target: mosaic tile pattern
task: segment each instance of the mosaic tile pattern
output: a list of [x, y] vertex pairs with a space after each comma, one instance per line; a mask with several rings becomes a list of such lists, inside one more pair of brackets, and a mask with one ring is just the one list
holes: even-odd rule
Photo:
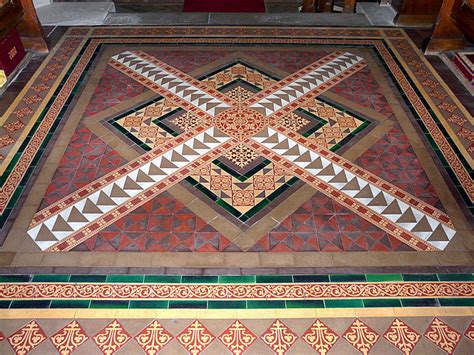
[[94, 191], [85, 198], [80, 199], [67, 208], [45, 222], [38, 224], [30, 229], [29, 233], [43, 251], [47, 248], [77, 232], [106, 213], [124, 204], [146, 190], [187, 165], [197, 158], [201, 159], [206, 154], [228, 140], [228, 137], [214, 128], [210, 128], [192, 138], [165, 151], [161, 154], [156, 154], [148, 161], [134, 163], [138, 167], [127, 174], [123, 174], [118, 176], [109, 174], [110, 180], [101, 190]]
[[[379, 184], [375, 184], [350, 170], [346, 170], [344, 163], [340, 165], [332, 162], [324, 156], [300, 143], [271, 128], [266, 128], [252, 138], [267, 148], [290, 161], [309, 174], [337, 189], [341, 193], [361, 203], [373, 213], [379, 214], [395, 224], [398, 228], [402, 228], [411, 233], [414, 238], [418, 238], [440, 249], [444, 249], [449, 241], [453, 237], [455, 232], [450, 226], [434, 218], [418, 209], [411, 207], [395, 195], [389, 193], [389, 189], [385, 189]], [[345, 200], [342, 196], [337, 200]]]
[[[209, 87], [204, 88], [202, 84], [171, 67], [143, 53], [125, 52], [114, 57], [119, 69], [141, 81], [153, 82], [159, 92], [179, 104], [186, 102], [185, 107], [213, 122], [222, 131], [240, 141], [251, 136], [265, 148], [270, 148], [276, 155], [272, 160], [283, 156], [299, 167], [327, 183], [333, 189], [341, 190], [345, 194], [352, 198], [352, 204], [345, 204], [351, 208], [360, 203], [367, 209], [382, 215], [392, 226], [385, 231], [391, 232], [395, 228], [397, 235], [403, 234], [401, 240], [416, 245], [423, 241], [427, 241], [423, 248], [435, 247], [443, 250], [455, 233], [446, 217], [430, 209], [413, 209], [406, 202], [412, 202], [408, 199], [399, 200], [385, 188], [385, 192], [380, 189], [384, 183], [371, 184], [328, 160], [287, 137], [265, 126], [265, 116], [280, 115], [288, 107], [294, 108], [294, 104], [319, 87], [326, 89], [326, 81], [332, 81], [332, 85], [352, 72], [357, 71], [361, 58], [347, 54], [334, 53], [304, 68], [298, 72], [247, 99], [245, 103], [247, 108], [240, 106], [229, 108], [232, 103], [231, 99]], [[275, 183], [257, 176], [253, 178], [252, 184], [235, 189], [242, 181], [232, 183], [232, 177], [209, 166], [208, 170], [216, 173], [204, 181], [199, 173], [198, 182], [217, 196], [216, 200], [221, 200], [244, 215], [248, 210], [242, 210], [242, 206], [255, 207], [260, 203], [259, 198], [268, 200], [269, 192], [278, 188]], [[75, 231], [60, 214], [62, 226], [57, 225], [55, 218], [48, 229], [51, 233], [47, 242], [39, 240], [43, 249], [52, 247], [56, 242], [85, 227], [89, 219], [83, 215], [87, 212], [82, 211], [83, 218]], [[192, 162], [184, 155], [192, 155], [196, 152], [174, 152], [167, 164], [171, 163], [175, 169], [185, 165], [181, 161]], [[314, 102], [312, 110], [323, 116], [335, 115], [336, 111], [326, 105]], [[36, 241], [37, 235], [45, 234], [46, 224], [35, 226], [30, 234]], [[146, 110], [163, 115], [163, 106], [145, 106], [140, 112], [145, 115]], [[256, 73], [249, 73], [241, 65], [230, 67], [239, 75], [253, 75], [252, 79], [255, 80]], [[347, 116], [342, 116], [337, 119], [339, 125], [350, 124], [354, 127], [355, 121]], [[214, 76], [221, 84], [232, 79], [232, 75], [219, 73]], [[99, 215], [104, 212], [92, 201], [86, 208], [97, 208], [89, 214]], [[146, 182], [151, 184], [141, 189], [150, 187], [158, 181], [149, 177]], [[51, 229], [64, 230], [63, 235], [54, 235]], [[125, 117], [124, 122], [137, 119], [137, 115]], [[112, 201], [114, 207], [126, 201]], [[254, 179], [267, 180], [263, 185]], [[146, 179], [146, 172], [142, 173], [141, 180]], [[292, 171], [298, 173], [298, 169], [293, 167]], [[286, 184], [289, 178], [280, 182]], [[91, 231], [81, 233], [87, 236]], [[95, 192], [99, 196], [105, 192]], [[169, 174], [175, 171], [168, 171], [163, 174]], [[253, 106], [257, 111], [251, 111]]]
[[[270, 41], [274, 44], [295, 44], [330, 45], [337, 39], [341, 45], [354, 45], [372, 46], [374, 54], [379, 58], [414, 115], [454, 183], [469, 208], [472, 202], [472, 179], [469, 175], [472, 167], [469, 127], [464, 124], [467, 120], [465, 111], [439, 79], [432, 76], [432, 70], [401, 31], [378, 29], [291, 29], [291, 39], [286, 29], [265, 28], [257, 29], [209, 28], [171, 28], [121, 29], [117, 31], [110, 29], [72, 29], [49, 59], [43, 71], [33, 78], [29, 86], [31, 90], [22, 97], [19, 106], [12, 108], [5, 126], [5, 137], [1, 140], [6, 144], [23, 131], [29, 134], [18, 138], [19, 151], [16, 159], [2, 176], [1, 205], [2, 214], [0, 223], [6, 222], [47, 144], [73, 97], [80, 87], [101, 47], [106, 43], [137, 43], [136, 39], [126, 38], [131, 34], [142, 43], [171, 43], [176, 46], [193, 43], [243, 44], [262, 45]], [[365, 84], [354, 85], [358, 78], [352, 75], [348, 82], [340, 81], [334, 87], [340, 86], [339, 95], [343, 91], [354, 100], [360, 100], [367, 107], [383, 112], [385, 103], [377, 99], [370, 104], [362, 98], [361, 89]], [[278, 55], [272, 47], [273, 53], [260, 53], [259, 58], [280, 66], [294, 67], [293, 71], [311, 64], [308, 56]], [[193, 69], [229, 54], [223, 52], [215, 55], [205, 54], [193, 61], [187, 61], [182, 53], [176, 54], [171, 51], [167, 56], [177, 58], [176, 67]], [[240, 100], [251, 100], [248, 92], [231, 93]], [[281, 105], [287, 98], [282, 96], [275, 99], [275, 104]], [[32, 122], [33, 127], [28, 127], [25, 121]], [[44, 121], [32, 117], [45, 117]], [[236, 101], [231, 96], [229, 104]], [[47, 103], [46, 96], [51, 97]]]

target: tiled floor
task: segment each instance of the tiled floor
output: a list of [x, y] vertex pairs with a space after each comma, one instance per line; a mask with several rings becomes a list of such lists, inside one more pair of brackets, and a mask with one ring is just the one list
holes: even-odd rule
[[[333, 32], [325, 30], [325, 35], [357, 37], [335, 41], [280, 39], [278, 30], [268, 33], [281, 43], [255, 47], [251, 43], [268, 41], [263, 37], [252, 40], [237, 39], [224, 46], [208, 48], [180, 46], [178, 42], [158, 48], [150, 38], [129, 39], [118, 31], [72, 29], [32, 83], [19, 107], [11, 108], [12, 118], [7, 121], [4, 151], [5, 167], [18, 147], [10, 142], [13, 133], [34, 143], [18, 148], [33, 152], [40, 136], [46, 142], [56, 127], [67, 121], [34, 186], [43, 191], [33, 198], [43, 196], [40, 205], [26, 199], [24, 213], [36, 212], [29, 227], [21, 220], [16, 226], [27, 229], [29, 238], [10, 242], [32, 252], [37, 248], [49, 251], [95, 251], [202, 252], [401, 251], [466, 250], [466, 226], [453, 220], [462, 219], [456, 193], [446, 196], [438, 160], [421, 151], [428, 135], [440, 155], [459, 151], [458, 161], [451, 159], [446, 167], [464, 198], [469, 198], [471, 186], [463, 166], [471, 157], [460, 154], [470, 149], [449, 122], [454, 115], [461, 121], [464, 113], [437, 81], [424, 79], [425, 97], [418, 96], [420, 88], [404, 86], [427, 76], [421, 61], [397, 66], [398, 56], [387, 51], [378, 40], [370, 40], [374, 30]], [[387, 30], [383, 36], [408, 57], [420, 56], [401, 31]], [[60, 95], [51, 97], [34, 137], [24, 136], [43, 100], [49, 99], [49, 86]], [[79, 56], [68, 77], [52, 82], [74, 49]], [[178, 208], [173, 211], [154, 211], [163, 196]], [[16, 165], [5, 182], [13, 187], [23, 165]], [[434, 123], [444, 115], [449, 117], [443, 129], [453, 134], [445, 137]], [[432, 120], [430, 102], [444, 109]], [[16, 200], [5, 196], [5, 215]], [[131, 42], [125, 51], [108, 43]], [[408, 78], [400, 70], [415, 70]], [[423, 137], [417, 121], [427, 130]], [[148, 35], [137, 28], [133, 35]], [[69, 100], [64, 94], [72, 89]], [[443, 145], [448, 138], [452, 145]], [[300, 46], [307, 42], [314, 46]]]
[[0, 249], [0, 273], [0, 296], [0, 353], [6, 353], [106, 353], [204, 353], [345, 353], [382, 354], [469, 353], [473, 341], [472, 214], [472, 160], [470, 107], [462, 105], [401, 29], [181, 27], [70, 28], [28, 82], [22, 79], [1, 104], [5, 113], [0, 137], [1, 219], [4, 242]]

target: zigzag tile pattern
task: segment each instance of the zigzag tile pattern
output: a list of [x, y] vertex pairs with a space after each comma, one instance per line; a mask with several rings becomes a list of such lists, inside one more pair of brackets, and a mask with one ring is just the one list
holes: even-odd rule
[[46, 250], [58, 242], [65, 239], [119, 206], [124, 206], [128, 209], [134, 206], [129, 201], [154, 185], [171, 176], [179, 170], [229, 140], [227, 136], [215, 128], [210, 129], [169, 150], [150, 161], [127, 173], [119, 176], [119, 178], [109, 183], [87, 196], [74, 202], [59, 213], [51, 216], [45, 220], [29, 229], [28, 234], [42, 250]]
[[455, 234], [455, 230], [451, 227], [403, 201], [395, 195], [383, 190], [369, 181], [353, 173], [344, 167], [337, 164], [318, 153], [289, 138], [273, 129], [269, 128], [256, 135], [253, 139], [318, 179], [323, 181], [344, 195], [366, 207], [372, 212], [398, 227], [408, 232], [414, 237], [438, 249], [443, 250]]
[[351, 68], [364, 60], [353, 54], [347, 52], [338, 56], [330, 61], [299, 77], [256, 102], [250, 105], [251, 108], [262, 110], [268, 116], [285, 107], [326, 83], [346, 70]]
[[210, 115], [214, 116], [221, 111], [230, 107], [228, 104], [215, 97], [195, 86], [191, 83], [182, 79], [159, 66], [131, 52], [127, 51], [112, 57], [112, 59], [126, 66], [131, 70], [151, 80], [168, 91], [192, 104], [196, 107]]

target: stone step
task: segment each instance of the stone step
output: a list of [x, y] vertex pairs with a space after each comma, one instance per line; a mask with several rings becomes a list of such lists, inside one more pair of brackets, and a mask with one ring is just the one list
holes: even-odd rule
[[258, 14], [238, 13], [109, 13], [104, 23], [106, 25], [267, 25], [282, 26], [286, 25], [299, 26], [338, 26], [359, 27], [370, 26], [370, 22], [367, 19], [364, 14], [358, 13], [351, 14], [331, 13], [262, 13]]
[[37, 8], [36, 10], [41, 24], [44, 25], [66, 26], [85, 25], [103, 25], [108, 14], [115, 11], [115, 6], [113, 2], [105, 2], [56, 2], [43, 6]]

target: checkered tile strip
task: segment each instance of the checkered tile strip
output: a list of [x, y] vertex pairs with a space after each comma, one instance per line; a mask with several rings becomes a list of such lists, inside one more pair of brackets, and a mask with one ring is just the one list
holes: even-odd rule
[[281, 157], [302, 169], [292, 169], [302, 178], [309, 176], [317, 179], [305, 179], [319, 189], [320, 182], [324, 182], [324, 191], [331, 192], [332, 197], [336, 197], [346, 205], [360, 214], [359, 206], [363, 206], [367, 212], [362, 216], [374, 214], [378, 216], [376, 224], [385, 230], [389, 229], [390, 233], [396, 237], [404, 232], [413, 239], [413, 244], [419, 244], [414, 241], [422, 241], [434, 248], [443, 250], [456, 233], [452, 227], [434, 218], [428, 214], [399, 198], [396, 193], [381, 189], [380, 186], [346, 168], [344, 164], [338, 164], [331, 160], [329, 156], [309, 148], [298, 142], [273, 129], [267, 128], [252, 138], [272, 151], [269, 153], [261, 152], [275, 161], [282, 162]]
[[176, 75], [176, 69], [174, 69], [175, 73], [166, 70], [160, 65], [152, 62], [130, 51], [126, 51], [112, 57], [112, 59], [122, 64], [131, 70], [152, 81], [180, 98], [185, 100], [201, 110], [212, 116], [214, 116], [221, 111], [230, 107], [230, 104], [224, 102], [196, 85], [189, 82], [195, 80], [183, 80], [180, 76]]
[[[230, 138], [215, 128], [211, 128], [197, 135], [136, 168], [121, 175], [114, 181], [103, 186], [91, 194], [64, 206], [59, 213], [54, 214], [40, 223], [30, 227], [28, 234], [43, 251], [81, 231], [85, 235], [90, 236], [96, 229], [103, 228], [105, 223], [124, 214], [137, 207], [137, 199], [142, 200], [140, 195], [155, 185], [161, 186], [160, 182], [165, 182], [166, 187], [176, 180], [183, 168], [200, 159], [211, 151], [217, 152], [216, 148]], [[111, 211], [111, 216], [107, 221], [96, 223], [93, 229], [91, 225], [101, 219]]]
[[284, 85], [260, 98], [257, 102], [250, 104], [250, 107], [260, 111], [267, 116], [269, 116], [296, 101], [307, 94], [315, 90], [339, 76], [345, 71], [352, 68], [358, 64], [362, 64], [363, 59], [351, 53], [346, 52], [338, 55], [325, 63], [321, 66], [319, 61], [314, 63], [310, 66], [305, 68], [299, 72], [300, 76], [291, 75], [292, 80], [287, 83], [288, 79], [281, 81]]

